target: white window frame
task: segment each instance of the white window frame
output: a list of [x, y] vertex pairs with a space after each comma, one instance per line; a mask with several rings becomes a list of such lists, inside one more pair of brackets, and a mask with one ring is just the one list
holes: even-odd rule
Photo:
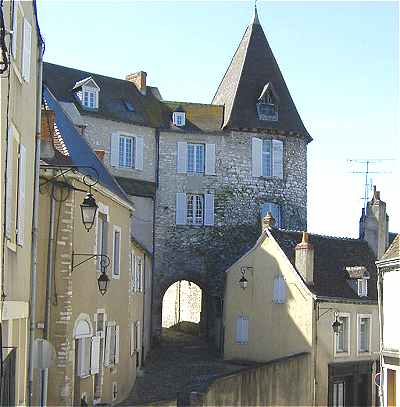
[[[104, 308], [99, 308], [94, 315], [95, 327], [95, 333], [93, 333], [97, 336], [99, 336], [102, 338], [106, 337], [105, 336], [107, 321], [107, 316], [106, 312]], [[103, 329], [101, 330], [98, 329], [98, 315], [99, 315], [102, 314], [103, 316]]]
[[284, 275], [278, 275], [274, 277], [273, 286], [273, 303], [278, 304], [285, 304], [286, 302], [287, 295], [286, 290], [286, 282], [283, 276]]
[[[96, 232], [95, 249], [95, 253], [99, 254], [108, 255], [109, 248], [108, 235], [108, 231], [110, 223], [109, 222], [109, 207], [105, 205], [98, 201], [98, 210], [96, 214]], [[104, 217], [107, 225], [106, 230], [107, 235], [106, 236], [106, 243], [103, 251], [103, 238], [104, 240], [103, 232], [103, 228], [102, 231], [101, 242], [99, 242], [100, 222], [102, 217]], [[101, 272], [101, 258], [93, 260], [96, 262], [96, 268], [97, 272]]]
[[186, 113], [184, 112], [173, 112], [172, 119], [174, 125], [178, 127], [182, 127], [185, 126], [186, 120]]
[[116, 401], [118, 397], [118, 383], [116, 382], [112, 382], [112, 401]]
[[[332, 406], [335, 407], [344, 407], [346, 403], [345, 401], [346, 399], [346, 383], [343, 379], [338, 381], [334, 381], [332, 384]], [[340, 403], [340, 399], [338, 399], [338, 396], [339, 386], [342, 385], [343, 392], [343, 396], [341, 401]], [[338, 391], [336, 393], [335, 389], [336, 390]]]
[[362, 279], [357, 279], [357, 288], [358, 296], [363, 297], [369, 296], [368, 295], [368, 279], [364, 278], [360, 278]]
[[[186, 221], [188, 225], [195, 226], [204, 226], [205, 204], [205, 198], [203, 194], [186, 194], [186, 207], [187, 219]], [[201, 204], [201, 222], [199, 216], [196, 216], [199, 210], [198, 205], [200, 200]], [[190, 217], [189, 213], [189, 208], [190, 204], [192, 207], [191, 211], [192, 213]]]
[[[113, 254], [113, 258], [112, 256], [113, 261], [112, 266], [112, 278], [115, 279], [120, 279], [121, 273], [121, 250], [122, 238], [121, 227], [117, 226], [118, 225], [113, 225], [113, 238], [112, 242], [113, 248], [112, 246]], [[115, 241], [116, 233], [119, 233], [119, 237], [118, 258], [118, 275], [115, 271], [116, 264], [115, 259], [116, 255], [115, 250]]]
[[[118, 147], [118, 168], [127, 169], [134, 169], [136, 164], [136, 137], [131, 135], [125, 134], [120, 134], [118, 141], [119, 142]], [[126, 151], [126, 145], [129, 140], [131, 143], [131, 150], [130, 159]], [[123, 143], [123, 148], [121, 153], [121, 140]], [[129, 160], [131, 161], [129, 165]]]
[[343, 351], [337, 349], [337, 347], [338, 339], [339, 335], [335, 333], [331, 333], [334, 335], [334, 353], [335, 357], [346, 357], [350, 355], [351, 349], [351, 313], [341, 312], [337, 315], [339, 320], [344, 317], [347, 318], [348, 323], [347, 326], [347, 336], [346, 340], [347, 344], [347, 350]]
[[[119, 340], [117, 332], [119, 326], [116, 323], [116, 321], [107, 321], [106, 326], [106, 336], [105, 340], [106, 340], [105, 346], [104, 357], [104, 366], [106, 367], [110, 367], [114, 366], [119, 363], [118, 362], [118, 357], [117, 355], [119, 347], [119, 342], [117, 345], [117, 341]], [[110, 343], [109, 343], [111, 339], [108, 334], [107, 332], [109, 328], [113, 328], [114, 334], [114, 349], [111, 349]], [[108, 355], [108, 359], [107, 361], [107, 357]]]
[[[202, 143], [188, 143], [187, 146], [187, 173], [190, 175], [204, 175], [205, 171], [206, 151], [206, 145]], [[203, 162], [200, 162], [201, 166], [200, 170], [197, 168], [199, 163], [198, 157], [197, 155], [198, 151], [202, 152], [202, 157], [199, 159]], [[193, 164], [192, 166], [193, 170], [190, 170], [191, 159], [190, 150], [193, 149]]]
[[[372, 334], [372, 315], [370, 314], [357, 314], [357, 354], [360, 355], [369, 355], [371, 354]], [[363, 351], [360, 349], [361, 343], [361, 319], [367, 319], [369, 320], [368, 345], [368, 349], [367, 351]]]
[[[235, 343], [239, 345], [247, 345], [249, 342], [249, 317], [244, 315], [237, 315], [236, 319], [235, 320]], [[247, 321], [247, 330], [246, 332], [247, 340], [246, 340], [242, 338], [238, 338], [238, 325], [239, 321]]]
[[[87, 86], [83, 85], [82, 88], [82, 99], [81, 101], [83, 106], [88, 109], [94, 109], [92, 110], [98, 109], [99, 91], [97, 88], [91, 86]], [[87, 94], [87, 99], [88, 103], [86, 103], [85, 98], [85, 94]], [[93, 98], [93, 106], [91, 103], [91, 95]]]

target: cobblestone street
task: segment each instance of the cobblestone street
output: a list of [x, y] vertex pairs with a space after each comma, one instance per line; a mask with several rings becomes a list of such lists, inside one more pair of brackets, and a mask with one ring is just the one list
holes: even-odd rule
[[162, 337], [160, 345], [154, 348], [147, 361], [142, 373], [137, 379], [131, 394], [120, 406], [139, 406], [147, 403], [164, 400], [172, 400], [177, 398], [177, 394], [188, 394], [192, 391], [202, 391], [214, 377], [242, 369], [244, 365], [226, 363], [209, 350], [208, 346], [204, 339], [168, 329]]

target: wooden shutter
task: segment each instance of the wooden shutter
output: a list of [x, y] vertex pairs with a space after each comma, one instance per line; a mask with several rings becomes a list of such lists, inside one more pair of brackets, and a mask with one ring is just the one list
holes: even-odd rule
[[110, 165], [114, 167], [119, 167], [119, 134], [116, 133], [111, 135], [111, 141], [110, 160]]
[[186, 194], [184, 193], [177, 193], [176, 196], [176, 225], [186, 225], [187, 221], [187, 201]]
[[144, 144], [143, 137], [137, 136], [135, 138], [135, 149], [134, 147], [135, 155], [134, 161], [135, 165], [135, 169], [139, 170], [143, 170], [143, 162], [144, 148]]
[[206, 144], [205, 149], [205, 174], [208, 175], [214, 175], [216, 174], [215, 169], [215, 165], [216, 161], [215, 152], [216, 151], [215, 144]]
[[177, 173], [186, 173], [187, 171], [187, 143], [185, 142], [178, 142], [177, 145]]
[[25, 81], [29, 83], [30, 77], [31, 52], [31, 45], [32, 28], [30, 23], [24, 18], [23, 29], [23, 33], [22, 66], [22, 76]]
[[19, 162], [18, 179], [18, 205], [17, 228], [17, 244], [22, 246], [24, 242], [25, 210], [25, 199], [26, 177], [26, 149], [24, 145], [20, 144]]
[[280, 140], [273, 140], [272, 142], [273, 158], [272, 163], [273, 161], [273, 172], [272, 174], [274, 177], [283, 178], [283, 142]]
[[99, 373], [100, 368], [99, 364], [100, 360], [100, 340], [101, 340], [100, 336], [94, 336], [93, 338], [92, 336], [91, 351], [91, 360], [90, 373], [93, 375]]
[[260, 177], [262, 174], [262, 146], [263, 142], [261, 139], [253, 137], [252, 140], [252, 176], [255, 177]]
[[205, 194], [204, 197], [205, 203], [204, 208], [205, 206], [204, 221], [204, 225], [209, 226], [213, 226], [214, 224], [214, 195], [212, 194]]
[[5, 234], [8, 239], [12, 239], [13, 219], [14, 186], [14, 150], [15, 140], [12, 127], [10, 127], [8, 131], [7, 159], [7, 166], [6, 173], [7, 177], [6, 182], [6, 227]]
[[119, 363], [119, 359], [120, 341], [120, 334], [119, 336], [120, 328], [118, 324], [117, 326], [115, 326], [115, 359], [115, 364], [118, 364]]
[[105, 349], [104, 360], [104, 364], [106, 367], [110, 365], [110, 351], [111, 351], [110, 347], [111, 341], [111, 337], [113, 330], [111, 325], [107, 324], [106, 331], [106, 340]]

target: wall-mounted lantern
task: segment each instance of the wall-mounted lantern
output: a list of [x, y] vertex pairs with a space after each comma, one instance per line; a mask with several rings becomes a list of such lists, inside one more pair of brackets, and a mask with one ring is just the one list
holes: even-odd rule
[[[343, 330], [343, 324], [344, 323], [340, 322], [339, 315], [339, 311], [335, 308], [322, 308], [318, 307], [317, 320], [318, 321], [321, 317], [325, 315], [331, 311], [334, 311], [335, 315], [335, 320], [332, 324], [332, 327], [334, 334], [338, 334], [342, 332]], [[324, 313], [320, 313], [321, 310], [324, 310]]]
[[88, 232], [90, 231], [94, 224], [97, 211], [98, 207], [96, 201], [94, 197], [91, 193], [90, 189], [80, 206], [81, 208], [82, 221], [85, 228]]
[[244, 290], [246, 289], [248, 285], [248, 281], [245, 276], [246, 272], [251, 270], [253, 269], [252, 267], [248, 267], [242, 266], [241, 269], [241, 277], [239, 281], [239, 286]]

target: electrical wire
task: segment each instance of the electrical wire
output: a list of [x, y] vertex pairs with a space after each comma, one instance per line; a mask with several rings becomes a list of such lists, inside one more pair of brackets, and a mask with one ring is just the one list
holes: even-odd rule
[[0, 45], [1, 55], [0, 70], [0, 74], [4, 73], [8, 70], [9, 66], [9, 62], [8, 49], [7, 49], [5, 37], [6, 37], [6, 29], [4, 20], [3, 7], [3, 0], [1, 0], [0, 5]]

